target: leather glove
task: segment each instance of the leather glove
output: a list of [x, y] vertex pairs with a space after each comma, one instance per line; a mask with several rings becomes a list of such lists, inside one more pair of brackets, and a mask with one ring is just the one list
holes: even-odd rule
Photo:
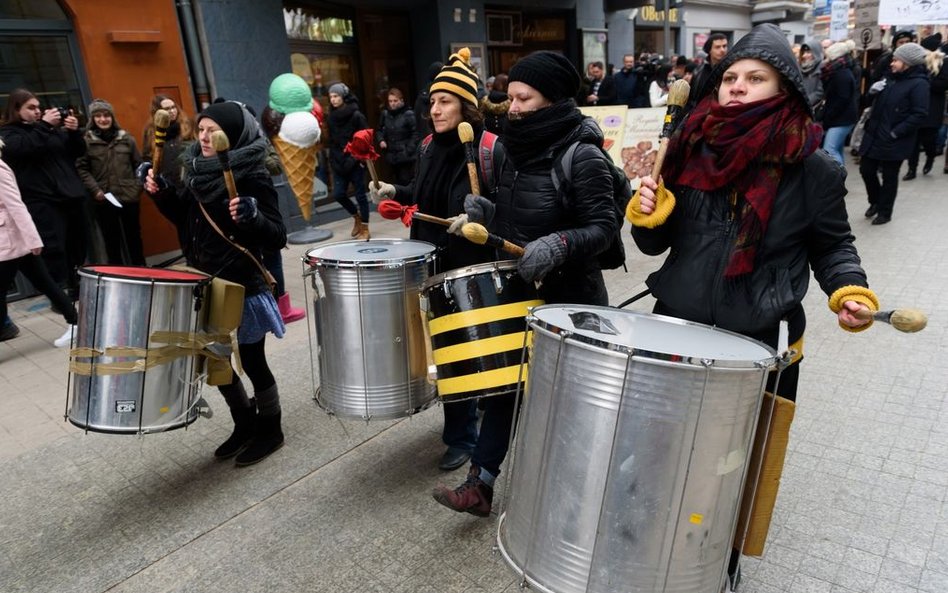
[[567, 255], [567, 245], [564, 238], [556, 232], [532, 241], [526, 245], [524, 254], [518, 261], [518, 272], [523, 279], [529, 282], [533, 282], [541, 280], [551, 271], [565, 262]]
[[462, 227], [469, 222], [469, 214], [463, 213], [457, 216], [449, 218], [451, 225], [447, 229], [448, 233], [457, 235], [463, 237]]
[[373, 203], [377, 205], [382, 199], [392, 199], [395, 197], [396, 191], [395, 187], [391, 184], [383, 182], [369, 182], [369, 196]]
[[245, 224], [253, 222], [257, 218], [258, 212], [257, 201], [254, 197], [238, 196], [236, 205], [231, 204], [230, 208], [232, 216], [237, 224]]
[[488, 199], [482, 196], [474, 194], [467, 194], [464, 201], [464, 209], [470, 222], [476, 222], [488, 227], [493, 220], [496, 210], [496, 205]]
[[143, 161], [135, 170], [135, 175], [138, 181], [143, 185], [144, 185], [148, 172], [153, 166], [152, 162], [147, 161]]
[[887, 81], [884, 77], [883, 79], [878, 81], [870, 86], [869, 90], [869, 94], [872, 95], [877, 94], [884, 90], [886, 86]]

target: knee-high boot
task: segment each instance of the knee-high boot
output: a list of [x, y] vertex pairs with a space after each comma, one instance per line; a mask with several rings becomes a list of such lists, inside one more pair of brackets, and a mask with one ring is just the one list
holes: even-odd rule
[[242, 383], [238, 380], [230, 385], [219, 386], [219, 388], [229, 406], [230, 412], [234, 422], [234, 429], [230, 437], [215, 450], [214, 455], [220, 459], [227, 459], [240, 453], [248, 444], [253, 437], [257, 412], [255, 399], [248, 399]]
[[284, 437], [281, 425], [281, 412], [277, 387], [275, 383], [270, 387], [256, 394], [258, 409], [253, 437], [249, 445], [237, 457], [234, 463], [238, 466], [245, 466], [254, 464], [259, 462], [284, 445]]

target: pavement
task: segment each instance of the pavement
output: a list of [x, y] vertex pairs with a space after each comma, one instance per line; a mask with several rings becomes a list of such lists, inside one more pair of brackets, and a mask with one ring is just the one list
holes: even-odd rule
[[[438, 483], [459, 484], [466, 470], [439, 473], [441, 411], [437, 406], [408, 418], [391, 421], [342, 420], [327, 415], [314, 404], [309, 322], [292, 324], [283, 340], [268, 339], [268, 355], [281, 392], [287, 445], [260, 464], [242, 469], [213, 459], [212, 450], [230, 434], [231, 420], [217, 390], [204, 390], [215, 414], [186, 428], [142, 437], [86, 433], [66, 421], [67, 352], [51, 345], [66, 326], [41, 297], [13, 303], [10, 314], [22, 331], [20, 338], [0, 343], [0, 592], [292, 592], [493, 593], [518, 590], [520, 583], [493, 548], [497, 517], [483, 519], [454, 513], [431, 500], [430, 491]], [[809, 322], [798, 402], [782, 484], [764, 557], [743, 559], [743, 593], [945, 593], [948, 589], [948, 400], [948, 305], [940, 293], [948, 288], [948, 180], [939, 162], [932, 174], [901, 184], [892, 223], [874, 228], [862, 216], [867, 201], [857, 169], [850, 163], [847, 203], [859, 253], [884, 308], [914, 306], [927, 312], [931, 322], [920, 334], [902, 334], [881, 323], [858, 335], [841, 331], [814, 282], [806, 300]], [[644, 278], [662, 262], [639, 254], [629, 242], [629, 270], [606, 273], [613, 304], [642, 290]], [[297, 306], [304, 302], [301, 257], [311, 246], [294, 246], [283, 253], [289, 290]], [[372, 218], [374, 237], [407, 237], [400, 223]], [[325, 224], [339, 240], [348, 238], [349, 221]], [[628, 308], [647, 312], [653, 303], [646, 297]]]

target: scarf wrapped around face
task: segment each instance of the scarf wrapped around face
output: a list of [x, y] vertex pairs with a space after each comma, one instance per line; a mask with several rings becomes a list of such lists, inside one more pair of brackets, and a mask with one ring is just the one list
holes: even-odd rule
[[708, 192], [728, 188], [737, 193], [738, 232], [725, 272], [725, 277], [734, 278], [753, 271], [756, 252], [766, 230], [785, 166], [800, 162], [819, 147], [823, 130], [814, 123], [798, 100], [783, 93], [757, 102], [726, 106], [719, 104], [714, 92], [699, 103], [670, 141], [663, 177], [666, 185], [681, 185]]

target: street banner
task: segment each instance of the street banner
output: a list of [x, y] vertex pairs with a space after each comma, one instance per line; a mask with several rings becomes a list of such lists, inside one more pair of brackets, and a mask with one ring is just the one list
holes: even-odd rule
[[879, 7], [879, 24], [900, 26], [909, 25], [948, 24], [948, 0], [880, 0]]
[[831, 17], [829, 33], [829, 39], [835, 42], [849, 38], [848, 26], [849, 22], [849, 0], [832, 0], [831, 9]]
[[593, 118], [602, 130], [605, 138], [603, 147], [616, 164], [620, 164], [623, 136], [626, 124], [626, 115], [629, 110], [624, 106], [581, 107], [580, 110], [583, 114]]
[[881, 31], [878, 23], [879, 5], [881, 0], [854, 0], [855, 25], [851, 36], [857, 47], [869, 50], [877, 50], [882, 49], [881, 36]]
[[657, 155], [660, 135], [663, 127], [666, 111], [665, 107], [629, 109], [625, 121], [625, 131], [621, 144], [621, 158], [614, 161], [622, 167], [630, 181], [633, 190], [637, 189], [640, 183], [640, 178], [651, 174]]

